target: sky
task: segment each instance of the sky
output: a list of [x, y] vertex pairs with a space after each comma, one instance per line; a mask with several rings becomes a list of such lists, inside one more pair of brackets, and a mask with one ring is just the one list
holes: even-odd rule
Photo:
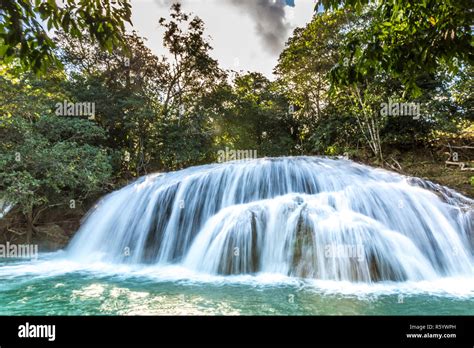
[[[271, 79], [273, 69], [286, 42], [295, 28], [305, 26], [311, 19], [313, 11], [315, 0], [180, 0], [184, 12], [191, 12], [203, 20], [206, 28], [205, 35], [209, 37], [210, 44], [214, 48], [210, 55], [217, 60], [222, 68], [245, 72], [250, 71], [259, 71]], [[159, 27], [158, 20], [162, 17], [169, 18], [169, 11], [171, 4], [177, 0], [132, 0], [132, 17], [133, 29], [141, 36], [147, 39], [146, 45], [157, 55], [167, 54], [162, 42], [163, 30]]]

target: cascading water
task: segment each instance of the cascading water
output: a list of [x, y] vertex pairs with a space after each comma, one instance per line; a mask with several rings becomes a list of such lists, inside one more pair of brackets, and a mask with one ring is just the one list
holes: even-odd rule
[[251, 274], [266, 272], [306, 278], [367, 282], [382, 281], [426, 280], [450, 276], [472, 276], [474, 272], [473, 251], [473, 201], [450, 190], [428, 182], [357, 164], [348, 160], [313, 157], [286, 157], [232, 162], [194, 167], [171, 173], [149, 175], [105, 197], [90, 214], [68, 248], [68, 257], [83, 262], [101, 261], [131, 263], [178, 264], [194, 271], [215, 274]]

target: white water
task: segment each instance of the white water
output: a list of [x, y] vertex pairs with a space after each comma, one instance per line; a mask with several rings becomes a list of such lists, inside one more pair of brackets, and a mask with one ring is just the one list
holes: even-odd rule
[[356, 164], [351, 161], [311, 157], [290, 157], [208, 165], [160, 175], [149, 175], [105, 197], [89, 215], [68, 249], [67, 258], [73, 262], [88, 263], [122, 263], [134, 265], [149, 264], [160, 267], [167, 266], [212, 275], [248, 275], [279, 274], [283, 276], [311, 278], [320, 281], [372, 282], [376, 281], [437, 282], [446, 279], [472, 278], [474, 274], [472, 240], [474, 231], [472, 201], [452, 191], [427, 182]]
[[356, 295], [362, 298], [367, 297], [398, 294], [411, 295], [423, 294], [424, 295], [466, 299], [474, 298], [474, 279], [465, 277], [446, 277], [421, 281], [394, 282], [390, 281], [386, 282], [370, 283], [313, 279], [301, 279], [273, 273], [261, 273], [254, 275], [249, 274], [228, 276], [216, 275], [196, 272], [179, 265], [168, 265], [112, 264], [108, 262], [98, 262], [84, 263], [72, 260], [63, 251], [52, 253], [42, 254], [38, 260], [11, 264], [3, 264], [0, 268], [0, 279], [7, 281], [0, 285], [0, 291], [18, 287], [18, 283], [33, 284], [65, 275], [72, 277], [79, 275], [87, 279], [94, 279], [97, 283], [104, 279], [115, 279], [124, 282], [132, 282], [138, 278], [141, 282], [148, 280], [156, 284], [170, 282], [185, 285], [210, 285], [214, 286], [231, 284], [236, 285], [246, 285], [257, 288], [291, 287], [295, 289], [303, 289], [325, 294]]

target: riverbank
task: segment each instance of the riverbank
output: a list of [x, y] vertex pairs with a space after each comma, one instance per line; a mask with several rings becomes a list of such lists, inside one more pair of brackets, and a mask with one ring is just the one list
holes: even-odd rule
[[[431, 181], [437, 184], [448, 187], [470, 198], [474, 198], [474, 171], [465, 170], [461, 170], [458, 165], [446, 165], [446, 155], [442, 156], [437, 152], [427, 153], [422, 151], [403, 153], [403, 157], [398, 151], [387, 155], [387, 164], [385, 164], [384, 169], [396, 171], [400, 174], [419, 178]], [[372, 160], [364, 160], [363, 163], [373, 166], [378, 166], [378, 164]], [[472, 161], [470, 163], [472, 167]]]

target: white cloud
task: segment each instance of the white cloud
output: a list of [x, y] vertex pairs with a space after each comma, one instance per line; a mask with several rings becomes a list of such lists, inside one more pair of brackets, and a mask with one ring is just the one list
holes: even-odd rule
[[[211, 44], [214, 49], [211, 54], [216, 59], [224, 69], [259, 71], [270, 77], [279, 55], [278, 47], [282, 47], [296, 26], [303, 26], [311, 20], [314, 4], [314, 0], [295, 0], [295, 7], [284, 6], [284, 24], [276, 25], [269, 20], [275, 13], [266, 15], [262, 13], [248, 13], [257, 6], [255, 2], [259, 1], [258, 11], [266, 11], [263, 2], [273, 0], [181, 0], [183, 12], [192, 12], [204, 21], [206, 29], [205, 34], [211, 37]], [[162, 44], [163, 31], [159, 27], [158, 22], [159, 18], [164, 17], [168, 18], [170, 5], [174, 0], [132, 0], [132, 16], [133, 28], [139, 35], [147, 38], [147, 45], [154, 52], [159, 55], [167, 53]], [[235, 5], [235, 1], [247, 2], [242, 11]], [[265, 35], [271, 41], [265, 42]], [[282, 14], [276, 10], [277, 15]]]

